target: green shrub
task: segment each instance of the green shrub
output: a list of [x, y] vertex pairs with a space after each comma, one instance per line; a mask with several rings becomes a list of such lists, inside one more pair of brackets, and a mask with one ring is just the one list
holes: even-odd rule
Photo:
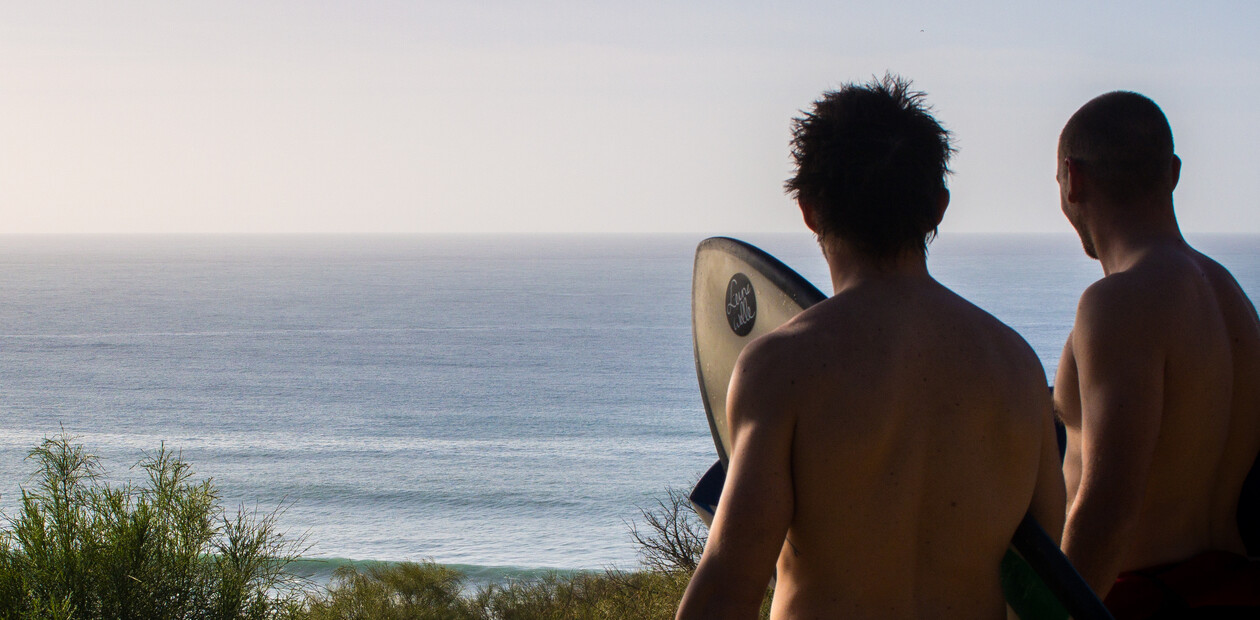
[[327, 590], [302, 590], [303, 583], [283, 570], [301, 549], [277, 532], [277, 511], [262, 515], [239, 510], [231, 517], [222, 508], [218, 491], [210, 480], [194, 481], [190, 466], [164, 447], [138, 464], [148, 475], [144, 484], [115, 487], [99, 482], [103, 474], [98, 460], [63, 435], [44, 441], [27, 457], [37, 463], [34, 487], [21, 489], [21, 508], [0, 533], [0, 620], [89, 620], [103, 618], [182, 620], [646, 620], [672, 618], [701, 553], [706, 533], [692, 512], [683, 491], [671, 488], [652, 508], [641, 510], [644, 525], [629, 525], [646, 570], [558, 575], [483, 587], [471, 596], [463, 596], [464, 574], [431, 562], [339, 568]]
[[602, 574], [581, 574], [570, 577], [550, 576], [541, 579], [499, 586], [491, 585], [481, 590], [469, 603], [478, 618], [500, 620], [665, 620], [673, 618], [689, 577], [686, 573], [636, 572], [608, 571]]
[[687, 581], [687, 574], [673, 573], [608, 571], [604, 573], [563, 576], [555, 574], [536, 579], [483, 587], [472, 597], [460, 597], [464, 576], [456, 570], [429, 562], [374, 566], [362, 571], [351, 568], [339, 569], [326, 593], [310, 594], [299, 616], [308, 620], [648, 620], [673, 618]]
[[[692, 511], [685, 491], [669, 487], [665, 497], [641, 511], [642, 523], [629, 524], [630, 533], [639, 548], [643, 572], [606, 571], [602, 573], [554, 574], [539, 578], [482, 587], [473, 596], [461, 597], [464, 575], [452, 569], [431, 562], [373, 566], [361, 572], [351, 567], [339, 569], [326, 592], [309, 594], [298, 616], [311, 620], [430, 620], [648, 620], [673, 618], [705, 543], [707, 532]], [[767, 595], [759, 617], [767, 619], [771, 599]]]
[[301, 617], [310, 620], [458, 620], [473, 617], [466, 602], [460, 596], [464, 575], [456, 570], [429, 562], [371, 566], [362, 572], [352, 567], [338, 568], [326, 594], [309, 594]]
[[98, 618], [219, 620], [280, 618], [290, 610], [298, 594], [296, 581], [282, 570], [300, 549], [277, 532], [275, 512], [260, 517], [240, 509], [234, 517], [227, 517], [211, 480], [193, 481], [191, 467], [164, 447], [138, 464], [148, 475], [145, 485], [112, 487], [99, 481], [103, 473], [98, 460], [63, 435], [45, 440], [27, 456], [37, 464], [34, 489], [21, 489], [21, 508], [0, 534], [0, 619], [93, 619]]

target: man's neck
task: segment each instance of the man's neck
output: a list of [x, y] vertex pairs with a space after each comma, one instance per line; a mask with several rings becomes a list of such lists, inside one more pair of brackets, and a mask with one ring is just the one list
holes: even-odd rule
[[1102, 209], [1092, 225], [1095, 251], [1106, 275], [1127, 270], [1154, 249], [1185, 245], [1170, 200], [1133, 207], [1113, 207]]
[[823, 252], [828, 264], [835, 295], [862, 285], [878, 282], [890, 283], [903, 282], [907, 283], [931, 279], [927, 269], [925, 256], [917, 252], [911, 251], [904, 252], [892, 258], [876, 259], [855, 250], [843, 243], [829, 243], [823, 245]]

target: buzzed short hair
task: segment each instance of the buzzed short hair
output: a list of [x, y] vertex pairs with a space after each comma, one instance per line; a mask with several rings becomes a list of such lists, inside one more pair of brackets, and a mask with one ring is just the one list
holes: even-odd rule
[[940, 199], [949, 170], [948, 161], [953, 152], [949, 133], [930, 114], [921, 92], [910, 90], [911, 81], [888, 73], [882, 78], [863, 84], [848, 83], [836, 91], [826, 92], [803, 117], [794, 119], [792, 144], [797, 173], [784, 186], [798, 201], [811, 203], [817, 209], [819, 236], [836, 235], [859, 251], [878, 259], [890, 259], [907, 250], [925, 254], [928, 241], [935, 233]]
[[1171, 176], [1174, 147], [1171, 129], [1161, 109], [1149, 98], [1134, 92], [1114, 91], [1097, 97], [1082, 106], [1068, 121], [1061, 133], [1059, 143], [1059, 157], [1073, 159], [1089, 173], [1107, 198], [1122, 203], [1160, 193], [1173, 191], [1173, 180]]

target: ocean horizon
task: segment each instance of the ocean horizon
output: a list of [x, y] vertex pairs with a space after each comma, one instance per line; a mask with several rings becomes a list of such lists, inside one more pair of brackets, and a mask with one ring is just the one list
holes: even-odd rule
[[[690, 331], [690, 279], [697, 234], [637, 235], [0, 236], [0, 414], [0, 511], [13, 516], [32, 467], [24, 456], [43, 439], [65, 432], [100, 457], [112, 483], [136, 479], [132, 465], [164, 444], [217, 484], [229, 511], [284, 508], [278, 524], [311, 545], [294, 571], [321, 582], [338, 567], [366, 561], [433, 561], [462, 569], [473, 586], [557, 571], [635, 569], [639, 559], [628, 528], [668, 487], [687, 488], [716, 458], [696, 383]], [[930, 247], [929, 268], [936, 278], [1016, 329], [1029, 341], [1052, 378], [1080, 293], [1102, 273], [1071, 234], [970, 235], [943, 234]], [[1260, 235], [1186, 235], [1189, 242], [1229, 268], [1250, 296], [1260, 295]], [[827, 268], [809, 234], [734, 234], [763, 248], [829, 293]]]

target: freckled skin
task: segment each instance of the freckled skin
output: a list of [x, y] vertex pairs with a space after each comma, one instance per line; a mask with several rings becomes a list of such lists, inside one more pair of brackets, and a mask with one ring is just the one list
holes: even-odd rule
[[727, 400], [733, 447], [727, 481], [704, 556], [679, 610], [679, 618], [753, 618], [775, 566], [777, 577], [772, 618], [1003, 618], [1006, 610], [1000, 590], [998, 565], [1022, 516], [1030, 509], [1056, 540], [1062, 524], [1064, 495], [1043, 368], [1031, 349], [1015, 332], [930, 278], [921, 254], [876, 269], [842, 247], [830, 246], [827, 253], [837, 294], [748, 346], [738, 362]]

